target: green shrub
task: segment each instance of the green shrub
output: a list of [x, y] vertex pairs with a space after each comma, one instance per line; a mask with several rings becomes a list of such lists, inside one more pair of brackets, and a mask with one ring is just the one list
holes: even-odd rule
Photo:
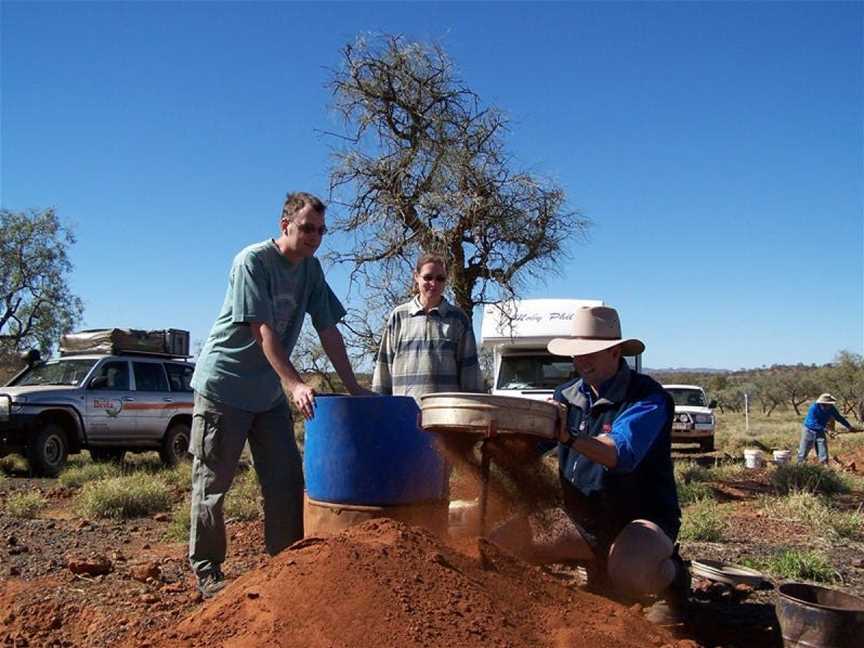
[[737, 479], [742, 479], [747, 477], [749, 471], [742, 464], [732, 463], [721, 463], [708, 469], [709, 478], [714, 481], [733, 481]]
[[119, 476], [123, 474], [123, 469], [121, 465], [116, 463], [84, 463], [68, 467], [60, 474], [59, 480], [62, 485], [73, 488], [79, 488], [84, 484], [90, 482]]
[[706, 468], [694, 462], [685, 461], [676, 463], [674, 469], [676, 481], [685, 483], [710, 481], [712, 477], [710, 471]]
[[806, 580], [829, 583], [836, 580], [837, 574], [826, 557], [819, 553], [811, 551], [803, 551], [792, 549], [783, 549], [769, 557], [750, 563], [755, 567], [776, 577], [791, 580]]
[[722, 540], [726, 525], [726, 515], [721, 511], [717, 502], [712, 499], [699, 499], [685, 509], [683, 513], [682, 525], [679, 536], [683, 540], [695, 541], [718, 542]]
[[246, 470], [238, 473], [231, 488], [225, 498], [224, 510], [226, 519], [245, 520], [252, 520], [257, 519], [261, 516], [260, 495], [260, 488], [254, 470]]
[[864, 515], [860, 512], [857, 511], [853, 512], [835, 512], [828, 521], [830, 531], [829, 535], [839, 538], [855, 540], [864, 536]]
[[18, 472], [25, 472], [29, 469], [26, 459], [18, 455], [12, 454], [2, 458], [0, 458], [0, 469], [5, 475]]
[[191, 516], [191, 502], [187, 499], [172, 510], [172, 518], [166, 530], [165, 536], [166, 540], [176, 542], [183, 542], [188, 541]]
[[168, 510], [172, 502], [172, 496], [165, 481], [147, 473], [134, 473], [127, 475], [86, 483], [76, 499], [76, 506], [81, 514], [92, 517], [105, 518], [129, 518], [149, 515], [153, 513]]
[[191, 491], [191, 484], [192, 466], [191, 462], [182, 462], [171, 468], [161, 470], [157, 473], [171, 488], [184, 491]]
[[713, 499], [714, 493], [711, 487], [707, 484], [700, 482], [689, 482], [677, 481], [676, 484], [679, 502], [683, 506], [691, 504], [700, 500]]
[[12, 517], [21, 518], [34, 518], [40, 509], [46, 505], [46, 500], [44, 496], [36, 492], [25, 492], [23, 493], [13, 493], [8, 497], [6, 505], [7, 511]]
[[830, 495], [850, 492], [849, 486], [839, 474], [824, 466], [815, 464], [785, 464], [777, 467], [770, 477], [772, 485], [778, 493], [783, 495], [798, 491], [806, 491], [817, 494]]

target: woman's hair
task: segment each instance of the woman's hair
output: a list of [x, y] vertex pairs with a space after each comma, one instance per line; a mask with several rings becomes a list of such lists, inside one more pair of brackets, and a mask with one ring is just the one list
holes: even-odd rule
[[447, 265], [445, 259], [440, 255], [432, 253], [425, 253], [419, 257], [415, 265], [415, 274], [418, 274], [423, 266], [429, 263], [440, 264], [447, 272]]

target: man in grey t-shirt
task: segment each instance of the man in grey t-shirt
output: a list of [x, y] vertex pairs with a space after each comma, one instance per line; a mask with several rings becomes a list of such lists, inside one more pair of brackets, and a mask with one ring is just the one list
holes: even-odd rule
[[314, 256], [327, 229], [324, 223], [325, 207], [313, 194], [288, 193], [280, 220], [280, 237], [246, 247], [235, 258], [230, 272], [228, 289], [219, 315], [199, 356], [192, 382], [195, 395], [190, 451], [193, 456], [189, 559], [203, 597], [211, 597], [225, 585], [221, 569], [227, 550], [222, 502], [231, 485], [243, 446], [248, 438], [264, 501], [266, 549], [272, 556], [303, 536], [302, 506], [303, 488], [302, 465], [293, 432], [293, 421], [285, 392], [307, 420], [313, 416], [315, 390], [304, 382], [289, 360], [308, 312], [324, 349], [350, 394], [370, 394], [357, 383], [336, 324], [346, 312], [326, 282], [320, 263]]

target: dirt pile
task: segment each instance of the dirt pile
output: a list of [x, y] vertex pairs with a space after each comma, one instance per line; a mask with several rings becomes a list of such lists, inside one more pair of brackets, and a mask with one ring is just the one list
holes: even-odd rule
[[548, 646], [600, 648], [677, 645], [668, 633], [644, 621], [639, 612], [581, 591], [568, 588], [543, 571], [512, 558], [481, 538], [467, 554], [454, 552], [426, 531], [379, 518], [327, 539], [307, 538], [280, 554], [264, 567], [244, 575], [174, 628], [152, 638], [154, 647], [198, 646], [308, 648], [410, 647], [461, 646], [523, 648]]

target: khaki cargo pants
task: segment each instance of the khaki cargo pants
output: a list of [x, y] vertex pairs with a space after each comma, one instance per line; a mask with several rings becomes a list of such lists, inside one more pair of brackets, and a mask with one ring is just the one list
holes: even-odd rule
[[253, 413], [210, 400], [195, 392], [193, 418], [189, 451], [193, 456], [189, 559], [191, 567], [199, 578], [220, 573], [220, 567], [226, 556], [227, 546], [223, 508], [224, 499], [233, 481], [243, 447], [248, 439], [263, 497], [265, 541], [267, 551], [273, 555], [303, 537], [303, 481], [302, 464], [294, 436], [292, 414], [287, 401], [268, 411]]

